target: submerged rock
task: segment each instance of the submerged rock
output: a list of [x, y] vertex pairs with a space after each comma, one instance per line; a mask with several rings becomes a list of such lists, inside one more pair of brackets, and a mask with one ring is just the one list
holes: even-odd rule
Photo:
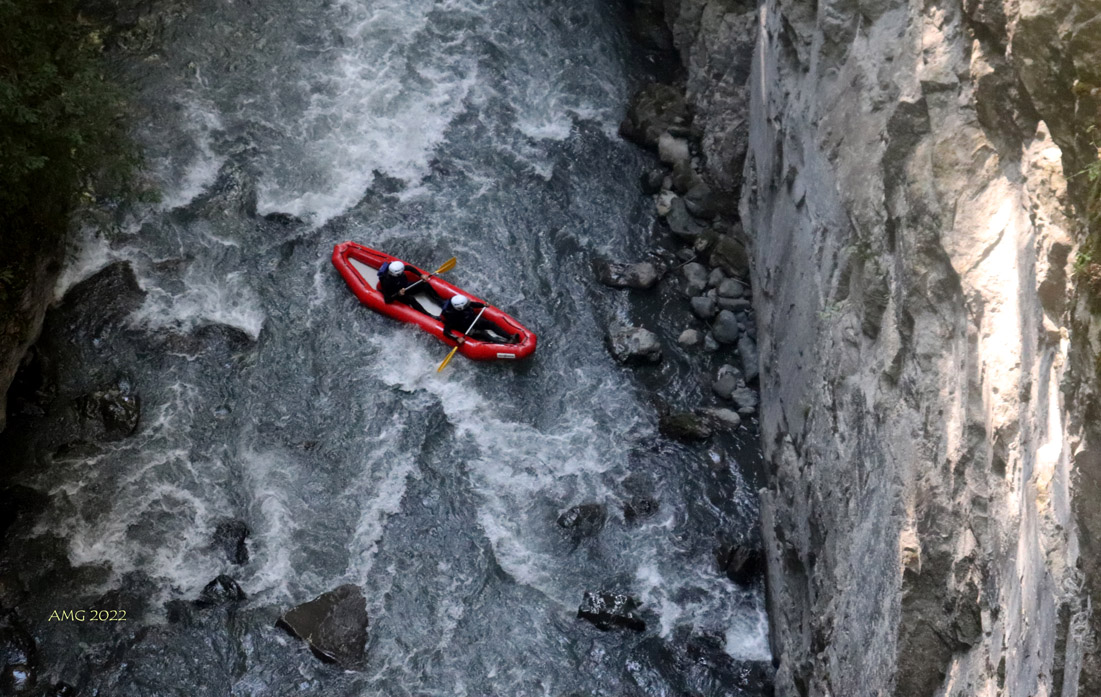
[[589, 621], [599, 629], [605, 631], [617, 628], [624, 628], [640, 632], [645, 630], [645, 622], [633, 614], [639, 606], [639, 602], [632, 597], [625, 594], [605, 592], [594, 593], [586, 591], [576, 617]]
[[367, 638], [368, 617], [365, 600], [359, 587], [347, 583], [287, 612], [278, 620], [277, 625], [308, 643], [312, 651], [323, 661], [336, 663], [347, 669], [358, 669], [363, 663]]
[[656, 334], [644, 328], [636, 327], [615, 326], [609, 331], [608, 338], [609, 349], [612, 355], [618, 362], [629, 365], [634, 365], [660, 362], [663, 356], [661, 344]]
[[693, 412], [676, 412], [663, 415], [659, 418], [659, 431], [667, 437], [679, 440], [703, 440], [709, 438], [714, 433], [707, 417]]
[[632, 264], [627, 264], [600, 260], [593, 263], [598, 280], [604, 285], [615, 288], [647, 289], [652, 287], [661, 279], [662, 271], [651, 262], [640, 262]]
[[246, 595], [237, 582], [230, 576], [224, 574], [218, 576], [204, 587], [194, 605], [202, 608], [209, 608], [219, 606], [236, 604], [246, 599]]
[[659, 510], [660, 504], [658, 500], [652, 497], [641, 495], [635, 495], [622, 504], [624, 519], [627, 523], [632, 523], [652, 516]]
[[224, 519], [218, 523], [213, 534], [211, 545], [222, 551], [228, 561], [241, 566], [249, 561], [249, 554], [246, 542], [250, 532], [249, 528], [244, 521], [236, 519]]
[[76, 404], [84, 432], [87, 437], [108, 441], [120, 440], [134, 433], [138, 425], [140, 417], [140, 397], [133, 390], [130, 380], [124, 377], [118, 379], [115, 384], [108, 386], [77, 399]]
[[597, 503], [575, 505], [560, 515], [557, 520], [557, 525], [568, 533], [570, 537], [576, 541], [585, 538], [594, 536], [600, 532], [604, 527], [606, 515], [604, 505]]

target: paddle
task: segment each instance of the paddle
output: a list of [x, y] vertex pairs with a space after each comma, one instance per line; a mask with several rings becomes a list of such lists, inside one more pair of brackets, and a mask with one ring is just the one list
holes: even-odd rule
[[[428, 275], [434, 276], [452, 270], [457, 264], [457, 257], [452, 257], [439, 267], [436, 272]], [[423, 282], [424, 279], [420, 279], [406, 287], [403, 292], [407, 293], [412, 288]]]
[[[452, 359], [459, 347], [458, 343], [440, 365], [437, 370], [438, 373], [442, 371]], [[464, 336], [468, 334], [474, 327], [486, 309], [484, 306], [466, 332], [464, 332]]]

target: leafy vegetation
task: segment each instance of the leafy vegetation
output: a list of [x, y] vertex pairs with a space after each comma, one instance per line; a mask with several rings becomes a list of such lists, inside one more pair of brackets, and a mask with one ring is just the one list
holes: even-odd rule
[[0, 0], [0, 241], [0, 301], [22, 288], [32, 260], [49, 248], [45, 246], [62, 244], [70, 217], [77, 203], [120, 190], [130, 181], [137, 155], [126, 136], [123, 116], [125, 101], [120, 90], [106, 78], [99, 32], [78, 13], [76, 0]]

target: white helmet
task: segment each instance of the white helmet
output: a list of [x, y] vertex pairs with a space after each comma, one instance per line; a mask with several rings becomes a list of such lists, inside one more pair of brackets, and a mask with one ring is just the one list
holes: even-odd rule
[[461, 310], [466, 307], [470, 300], [465, 296], [461, 294], [456, 294], [458, 295], [453, 296], [450, 301], [453, 308], [457, 310]]
[[388, 274], [394, 276], [398, 276], [403, 274], [405, 270], [405, 264], [401, 261], [395, 260], [390, 263], [387, 270]]

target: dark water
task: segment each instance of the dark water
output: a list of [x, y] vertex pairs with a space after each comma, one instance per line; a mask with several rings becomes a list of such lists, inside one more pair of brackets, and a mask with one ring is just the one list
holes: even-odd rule
[[[652, 202], [640, 194], [636, 179], [652, 160], [614, 133], [631, 89], [648, 75], [624, 34], [619, 5], [590, 1], [349, 2], [198, 2], [158, 8], [151, 40], [124, 60], [145, 114], [136, 126], [164, 200], [128, 214], [114, 235], [88, 230], [58, 292], [116, 260], [129, 260], [146, 295], [111, 321], [85, 316], [78, 305], [54, 314], [46, 331], [56, 392], [46, 417], [17, 417], [14, 451], [30, 461], [19, 480], [51, 495], [45, 512], [12, 553], [11, 565], [44, 565], [20, 611], [36, 634], [47, 675], [111, 695], [389, 695], [744, 694], [760, 687], [749, 666], [768, 657], [761, 589], [737, 587], [717, 570], [714, 553], [720, 541], [750, 538], [757, 506], [742, 471], [756, 457], [751, 434], [713, 447], [676, 445], [659, 437], [653, 394], [677, 406], [696, 406], [710, 397], [673, 338], [691, 322], [673, 287], [635, 300], [593, 282], [592, 258], [639, 259], [651, 249]], [[329, 262], [332, 246], [350, 238], [430, 268], [457, 255], [450, 280], [494, 302], [540, 334], [539, 351], [523, 365], [483, 365], [457, 358], [442, 376], [434, 371], [448, 350], [432, 338], [360, 307]], [[362, 586], [372, 621], [366, 669], [355, 674], [322, 664], [272, 625], [279, 612], [343, 583]], [[124, 374], [142, 398], [138, 433], [118, 442], [66, 448], [65, 403]], [[616, 318], [663, 328], [668, 360], [659, 368], [635, 371], [614, 365], [603, 344], [604, 328]], [[644, 602], [645, 634], [603, 633], [574, 617], [584, 590], [626, 590]], [[165, 602], [193, 598], [219, 572], [234, 576], [250, 598], [234, 614], [215, 609], [184, 622], [168, 622]], [[128, 603], [133, 621], [112, 627], [41, 622], [52, 608]], [[603, 502], [609, 519], [597, 537], [576, 542], [563, 535], [554, 520], [571, 505]], [[251, 530], [249, 564], [236, 567], [208, 544], [214, 526], [224, 518], [242, 519]], [[640, 493], [660, 500], [655, 516], [630, 524], [621, 503]]]

